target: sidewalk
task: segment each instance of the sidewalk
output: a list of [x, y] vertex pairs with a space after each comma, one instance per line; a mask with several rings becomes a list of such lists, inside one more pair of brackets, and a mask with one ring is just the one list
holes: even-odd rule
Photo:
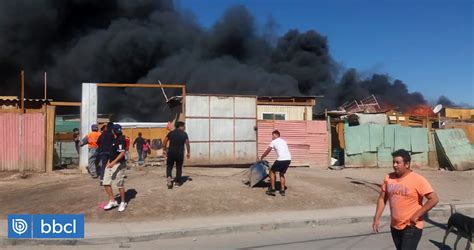
[[[61, 240], [17, 240], [7, 239], [7, 220], [0, 221], [0, 246], [15, 245], [92, 245], [116, 243], [136, 242], [160, 239], [166, 239], [184, 237], [251, 231], [261, 231], [285, 228], [312, 227], [330, 224], [334, 225], [370, 222], [373, 217], [375, 206], [358, 206], [326, 209], [280, 212], [260, 212], [237, 216], [220, 216], [143, 222], [101, 223], [85, 223], [85, 239]], [[429, 212], [430, 218], [442, 218], [446, 220], [450, 215], [450, 205], [439, 205]], [[474, 216], [474, 204], [456, 205], [457, 211], [471, 216]], [[389, 210], [386, 206], [382, 220], [385, 227], [389, 222]]]

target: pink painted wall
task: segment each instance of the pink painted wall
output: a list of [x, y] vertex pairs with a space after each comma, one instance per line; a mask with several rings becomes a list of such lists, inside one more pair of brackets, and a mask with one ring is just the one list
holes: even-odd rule
[[16, 171], [21, 170], [39, 172], [45, 172], [45, 157], [46, 153], [45, 144], [45, 116], [41, 113], [29, 113], [25, 114], [15, 113], [0, 113], [0, 171]]
[[[287, 141], [292, 158], [291, 166], [328, 166], [328, 138], [326, 126], [326, 121], [276, 121], [260, 120], [257, 122], [258, 130], [258, 156], [260, 157], [266, 149], [271, 141], [271, 132], [276, 129], [280, 131], [281, 135], [281, 138]], [[276, 158], [276, 154], [273, 150], [265, 159], [272, 163]]]

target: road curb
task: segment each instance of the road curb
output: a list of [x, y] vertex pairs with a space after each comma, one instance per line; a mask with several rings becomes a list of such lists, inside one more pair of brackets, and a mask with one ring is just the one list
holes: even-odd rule
[[[212, 235], [245, 232], [270, 231], [280, 229], [311, 227], [315, 227], [325, 225], [338, 225], [351, 224], [365, 222], [371, 222], [373, 219], [373, 215], [367, 216], [336, 218], [329, 218], [315, 219], [311, 218], [298, 220], [286, 221], [277, 221], [269, 223], [257, 223], [232, 225], [213, 227], [205, 227], [174, 230], [172, 231], [159, 231], [132, 234], [128, 235], [112, 235], [82, 239], [9, 239], [5, 237], [0, 237], [0, 246], [25, 246], [48, 245], [64, 245], [62, 246], [87, 245], [118, 244], [126, 246], [128, 243], [149, 241], [163, 239], [172, 239], [184, 237], [192, 237], [206, 235]], [[440, 205], [429, 211], [429, 218], [442, 218], [447, 220], [451, 213], [450, 205]], [[458, 212], [473, 216], [474, 212], [474, 204], [468, 204], [455, 207]], [[389, 220], [389, 216], [383, 216], [382, 220]]]

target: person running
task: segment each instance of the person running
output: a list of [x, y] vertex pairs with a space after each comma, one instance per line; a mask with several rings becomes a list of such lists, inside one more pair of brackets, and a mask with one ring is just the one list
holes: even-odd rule
[[263, 160], [270, 153], [273, 148], [277, 155], [277, 160], [273, 164], [271, 168], [269, 173], [270, 177], [271, 185], [266, 192], [266, 194], [271, 196], [275, 196], [275, 192], [276, 172], [279, 172], [280, 180], [280, 192], [279, 190], [280, 195], [285, 196], [286, 185], [286, 181], [285, 174], [291, 162], [291, 155], [286, 141], [280, 138], [280, 133], [277, 129], [272, 132], [272, 141], [269, 145], [265, 152], [261, 156], [260, 160]]
[[[385, 176], [376, 206], [376, 212], [373, 221], [372, 229], [375, 233], [379, 233], [380, 219], [388, 199], [390, 205], [391, 217], [391, 221], [390, 225], [392, 238], [397, 250], [405, 250], [416, 249], [422, 235], [423, 223], [423, 216], [439, 202], [439, 198], [427, 180], [422, 176], [414, 172], [410, 167], [411, 157], [408, 151], [401, 149], [392, 153], [394, 171]], [[428, 200], [423, 204], [423, 198]]]
[[[175, 187], [179, 187], [181, 185], [182, 169], [183, 164], [184, 160], [184, 145], [186, 145], [186, 156], [189, 160], [190, 156], [190, 145], [188, 136], [185, 130], [185, 122], [177, 122], [177, 128], [168, 133], [164, 140], [163, 145], [163, 155], [167, 157], [167, 167], [166, 171], [167, 181], [167, 185], [170, 190], [173, 186], [172, 177], [172, 170], [175, 163], [176, 163], [176, 176], [174, 180]], [[169, 147], [166, 146], [169, 140]]]
[[137, 151], [138, 157], [138, 164], [142, 165], [144, 163], [143, 160], [143, 156], [142, 152], [143, 150], [143, 146], [145, 143], [145, 141], [143, 137], [141, 131], [140, 133], [139, 131], [138, 136], [134, 141], [133, 144], [134, 148], [135, 146]]
[[[120, 212], [124, 211], [127, 205], [125, 198], [125, 194], [124, 183], [126, 164], [125, 157], [125, 138], [122, 134], [122, 129], [119, 124], [115, 124], [112, 130], [114, 137], [111, 148], [109, 160], [107, 163], [104, 174], [103, 185], [109, 200], [108, 204], [104, 208], [104, 210], [109, 210], [115, 207], [119, 206], [118, 211]], [[120, 206], [116, 201], [113, 193], [112, 186], [113, 184], [117, 186], [119, 190], [121, 201]]]

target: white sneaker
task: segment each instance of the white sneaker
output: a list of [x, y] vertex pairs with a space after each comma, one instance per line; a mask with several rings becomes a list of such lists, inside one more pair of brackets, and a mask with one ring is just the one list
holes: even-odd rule
[[127, 203], [123, 202], [121, 202], [119, 206], [118, 211], [120, 212], [124, 211], [127, 205]]
[[109, 210], [118, 206], [118, 203], [115, 201], [109, 201], [108, 203], [104, 208], [104, 210]]

